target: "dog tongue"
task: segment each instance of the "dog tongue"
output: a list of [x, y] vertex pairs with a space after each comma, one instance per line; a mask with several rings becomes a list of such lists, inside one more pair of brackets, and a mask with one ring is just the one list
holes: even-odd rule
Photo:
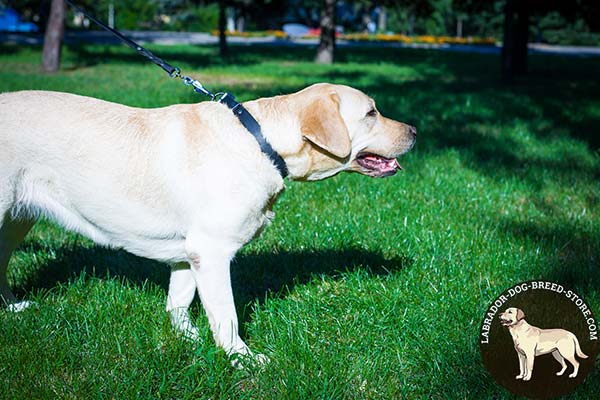
[[394, 171], [397, 169], [401, 170], [402, 168], [401, 166], [395, 158], [387, 158], [379, 156], [373, 155], [368, 155], [364, 157], [360, 161], [370, 168], [378, 170], [384, 172]]

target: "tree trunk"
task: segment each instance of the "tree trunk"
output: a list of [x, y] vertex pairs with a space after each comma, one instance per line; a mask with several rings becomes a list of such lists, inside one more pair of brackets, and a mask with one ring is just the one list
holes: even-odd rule
[[378, 21], [378, 31], [384, 33], [387, 31], [387, 12], [386, 8], [382, 6], [380, 10]]
[[503, 44], [501, 55], [501, 63], [502, 81], [509, 83], [514, 80], [514, 49], [515, 45], [514, 24], [514, 0], [506, 0], [504, 12], [505, 16], [504, 21]]
[[114, 29], [115, 27], [115, 14], [114, 3], [112, 0], [109, 4], [108, 11], [108, 26]]
[[236, 29], [236, 11], [233, 6], [232, 8], [231, 6], [226, 8], [226, 30], [230, 32], [234, 32]]
[[245, 18], [243, 14], [240, 14], [237, 19], [236, 24], [236, 30], [239, 32], [244, 32], [245, 30]]
[[323, 64], [332, 64], [334, 60], [335, 44], [335, 10], [336, 0], [325, 0], [325, 5], [322, 13], [320, 27], [321, 31], [320, 36], [320, 42], [317, 51], [315, 62]]
[[62, 41], [63, 41], [64, 34], [65, 4], [63, 0], [52, 0], [49, 20], [45, 31], [43, 51], [42, 62], [42, 67], [45, 72], [57, 72], [60, 66]]
[[514, 68], [515, 74], [527, 74], [527, 61], [529, 30], [530, 9], [526, 1], [520, 1], [518, 5], [517, 14], [517, 20], [515, 29], [514, 60]]
[[220, 56], [222, 57], [226, 56], [228, 52], [227, 43], [225, 32], [226, 28], [226, 9], [225, 0], [219, 0], [219, 19], [218, 23], [219, 29], [219, 46]]
[[505, 16], [502, 55], [502, 80], [508, 83], [513, 82], [516, 75], [527, 73], [527, 62], [529, 27], [530, 9], [526, 1], [507, 0], [505, 7]]

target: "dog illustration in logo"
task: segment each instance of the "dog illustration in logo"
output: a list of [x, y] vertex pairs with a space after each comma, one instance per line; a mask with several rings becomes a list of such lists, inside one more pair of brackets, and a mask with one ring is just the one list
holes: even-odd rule
[[577, 337], [572, 333], [563, 329], [541, 329], [531, 325], [525, 321], [525, 313], [520, 309], [512, 307], [505, 310], [499, 317], [501, 324], [507, 327], [512, 337], [519, 360], [520, 373], [515, 378], [530, 381], [532, 375], [535, 356], [551, 353], [556, 360], [560, 363], [562, 368], [556, 375], [561, 376], [567, 370], [567, 365], [565, 359], [573, 366], [574, 370], [569, 376], [569, 378], [574, 378], [578, 375], [579, 363], [574, 355], [584, 359], [589, 357], [581, 351]]

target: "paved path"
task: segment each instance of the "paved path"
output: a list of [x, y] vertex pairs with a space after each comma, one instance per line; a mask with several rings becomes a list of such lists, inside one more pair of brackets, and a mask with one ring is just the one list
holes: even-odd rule
[[[149, 43], [169, 45], [178, 44], [187, 44], [198, 45], [218, 43], [218, 38], [207, 33], [191, 32], [130, 31], [123, 31], [127, 36], [142, 44]], [[391, 42], [358, 42], [339, 40], [335, 43], [340, 47], [354, 47], [411, 48], [434, 49], [448, 51], [487, 54], [500, 54], [501, 46], [464, 45], [450, 44], [411, 44]], [[560, 46], [532, 43], [528, 45], [531, 54], [553, 54], [567, 56], [600, 56], [600, 47]], [[272, 37], [249, 38], [233, 37], [228, 37], [228, 43], [243, 45], [260, 44], [278, 46], [314, 46], [318, 45], [318, 39], [279, 39]], [[66, 34], [65, 41], [69, 44], [84, 43], [115, 44], [120, 42], [109, 32], [101, 31], [89, 31], [77, 32], [71, 31]], [[43, 37], [38, 34], [26, 34], [0, 33], [0, 43], [25, 44], [33, 45], [42, 43]]]

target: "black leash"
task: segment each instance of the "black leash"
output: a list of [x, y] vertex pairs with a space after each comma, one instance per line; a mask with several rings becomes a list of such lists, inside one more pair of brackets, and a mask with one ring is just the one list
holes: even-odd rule
[[288, 170], [284, 160], [272, 147], [268, 142], [262, 133], [260, 125], [253, 117], [240, 103], [235, 100], [234, 96], [226, 92], [219, 92], [215, 94], [206, 89], [200, 82], [188, 76], [182, 76], [179, 68], [173, 66], [127, 37], [115, 29], [108, 26], [73, 3], [69, 0], [63, 0], [76, 10], [106, 30], [110, 32], [120, 39], [123, 43], [132, 48], [167, 72], [171, 78], [180, 78], [185, 85], [191, 86], [195, 92], [208, 96], [213, 101], [225, 104], [236, 116], [244, 127], [251, 133], [258, 143], [262, 152], [265, 153], [274, 164], [284, 179], [288, 174]]
[[105, 24], [76, 5], [69, 0], [63, 0], [78, 12], [84, 15], [91, 20], [113, 34], [125, 44], [135, 50], [140, 54], [159, 66], [164, 70], [172, 77], [177, 77], [180, 72], [179, 68], [174, 67], [169, 64], [146, 49], [136, 43], [113, 28], [112, 28]]

